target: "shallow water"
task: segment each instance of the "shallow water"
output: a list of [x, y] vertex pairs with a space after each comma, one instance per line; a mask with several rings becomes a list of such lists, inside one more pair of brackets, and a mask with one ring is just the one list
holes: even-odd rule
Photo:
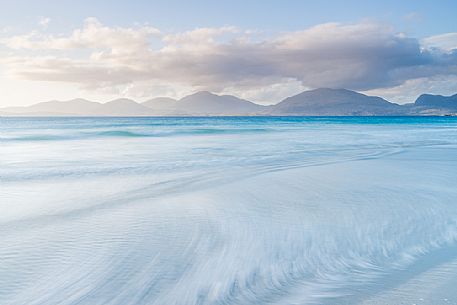
[[328, 304], [457, 304], [456, 294], [451, 289], [456, 282], [457, 234], [457, 118], [381, 118], [259, 118], [0, 118], [0, 304]]

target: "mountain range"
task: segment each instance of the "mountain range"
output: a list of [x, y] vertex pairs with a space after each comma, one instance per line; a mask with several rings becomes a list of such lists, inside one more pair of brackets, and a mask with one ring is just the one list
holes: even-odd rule
[[457, 95], [447, 96], [424, 94], [418, 97], [414, 103], [400, 105], [375, 96], [369, 96], [353, 91], [345, 89], [337, 89], [321, 88], [304, 92], [287, 98], [274, 105], [267, 106], [261, 105], [229, 95], [218, 95], [205, 91], [198, 92], [178, 100], [164, 97], [156, 98], [140, 103], [124, 98], [118, 99], [105, 103], [94, 102], [82, 99], [75, 99], [67, 101], [52, 101], [44, 102], [25, 107], [12, 107], [0, 108], [0, 115], [5, 116], [378, 116], [423, 115], [457, 115]]

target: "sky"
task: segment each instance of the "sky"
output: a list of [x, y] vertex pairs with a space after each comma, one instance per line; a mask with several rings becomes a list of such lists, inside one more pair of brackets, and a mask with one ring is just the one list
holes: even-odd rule
[[175, 1], [85, 1], [50, 1], [0, 0], [0, 107], [28, 105], [47, 100], [66, 100], [79, 97], [102, 102], [121, 97], [131, 98], [141, 102], [160, 95], [178, 98], [204, 89], [219, 94], [231, 94], [263, 104], [270, 104], [305, 90], [321, 87], [345, 88], [383, 97], [391, 101], [401, 103], [413, 102], [420, 93], [449, 95], [457, 93], [457, 1], [291, 1]]

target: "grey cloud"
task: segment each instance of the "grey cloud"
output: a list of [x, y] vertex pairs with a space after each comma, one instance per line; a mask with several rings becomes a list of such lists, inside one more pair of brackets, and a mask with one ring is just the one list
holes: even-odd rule
[[[428, 48], [415, 39], [395, 32], [391, 27], [379, 24], [365, 23], [346, 25], [333, 23], [316, 26], [303, 31], [282, 34], [272, 39], [259, 41], [253, 35], [232, 27], [213, 29], [199, 29], [187, 32], [165, 35], [150, 27], [141, 27], [136, 29], [110, 28], [91, 18], [82, 29], [76, 30], [68, 37], [44, 37], [40, 39], [23, 36], [4, 39], [3, 43], [11, 48], [33, 49], [60, 49], [62, 54], [45, 57], [35, 56], [6, 58], [2, 62], [12, 73], [26, 79], [56, 81], [77, 83], [86, 88], [102, 88], [124, 84], [131, 86], [137, 82], [159, 82], [173, 84], [181, 84], [207, 90], [222, 91], [227, 88], [252, 88], [269, 86], [292, 80], [301, 82], [303, 87], [342, 87], [355, 90], [368, 90], [398, 86], [411, 79], [438, 76], [457, 75], [457, 50]], [[65, 51], [76, 47], [90, 50], [91, 56], [80, 58], [66, 56]], [[161, 37], [161, 46], [153, 49], [149, 43], [150, 36]], [[104, 36], [109, 38], [101, 41]]]

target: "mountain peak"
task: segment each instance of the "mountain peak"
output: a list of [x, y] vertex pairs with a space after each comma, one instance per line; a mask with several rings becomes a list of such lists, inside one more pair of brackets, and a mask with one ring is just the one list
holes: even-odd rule
[[182, 98], [181, 100], [187, 99], [192, 97], [193, 98], [207, 98], [220, 97], [220, 96], [215, 94], [208, 91], [198, 91], [198, 92], [191, 94]]
[[415, 106], [428, 108], [441, 109], [445, 109], [453, 111], [457, 111], [457, 93], [456, 95], [448, 96], [439, 95], [425, 94], [421, 94], [416, 100], [414, 104]]
[[273, 109], [274, 114], [293, 115], [334, 116], [349, 115], [388, 115], [399, 114], [401, 106], [389, 102], [379, 97], [369, 96], [353, 91], [345, 89], [320, 88], [303, 92], [291, 97], [287, 98], [275, 106]]
[[86, 99], [80, 98], [73, 98], [75, 99], [71, 99], [63, 102], [70, 103], [77, 103], [75, 102], [82, 103], [95, 103]]
[[315, 95], [318, 94], [329, 96], [367, 96], [363, 94], [358, 92], [347, 89], [341, 88], [318, 88], [311, 90], [305, 91], [299, 94]]
[[100, 106], [97, 110], [97, 114], [101, 115], [118, 116], [142, 116], [150, 114], [150, 110], [149, 108], [138, 103], [130, 99], [124, 98], [119, 98], [100, 105]]
[[457, 113], [457, 94], [450, 96], [424, 94], [420, 95], [414, 104], [402, 105], [391, 103], [378, 96], [370, 96], [346, 89], [336, 88], [318, 88], [309, 91], [305, 91], [285, 99], [276, 105], [266, 106], [259, 105], [232, 95], [219, 95], [206, 91], [200, 91], [177, 100], [165, 97], [154, 98], [140, 104], [133, 100], [126, 98], [120, 98], [104, 103], [93, 102], [80, 98], [64, 101], [51, 101], [39, 103], [25, 107], [11, 107], [0, 109], [2, 114], [9, 115], [67, 116], [71, 115], [98, 116], [232, 116], [268, 115], [293, 116], [370, 116], [379, 115], [383, 116], [392, 115], [443, 115]]
[[138, 104], [138, 103], [130, 99], [126, 98], [117, 98], [119, 99], [115, 99], [107, 102], [103, 105], [107, 105], [122, 104]]
[[146, 103], [150, 104], [155, 103], [172, 103], [177, 101], [178, 100], [168, 97], [157, 97], [150, 99], [140, 104], [146, 104]]
[[185, 97], [178, 101], [177, 107], [187, 114], [192, 115], [244, 115], [255, 114], [262, 111], [265, 107], [230, 95], [219, 95], [206, 91], [201, 91]]
[[357, 92], [349, 90], [350, 89], [340, 88], [335, 88], [323, 87], [321, 88], [317, 88], [312, 90], [306, 91], [304, 92], [324, 92], [331, 93], [329, 92], [340, 93], [357, 93]]
[[177, 102], [177, 100], [167, 97], [159, 97], [148, 100], [140, 104], [149, 108], [150, 108], [154, 115], [169, 115], [173, 114], [177, 112], [176, 106]]

